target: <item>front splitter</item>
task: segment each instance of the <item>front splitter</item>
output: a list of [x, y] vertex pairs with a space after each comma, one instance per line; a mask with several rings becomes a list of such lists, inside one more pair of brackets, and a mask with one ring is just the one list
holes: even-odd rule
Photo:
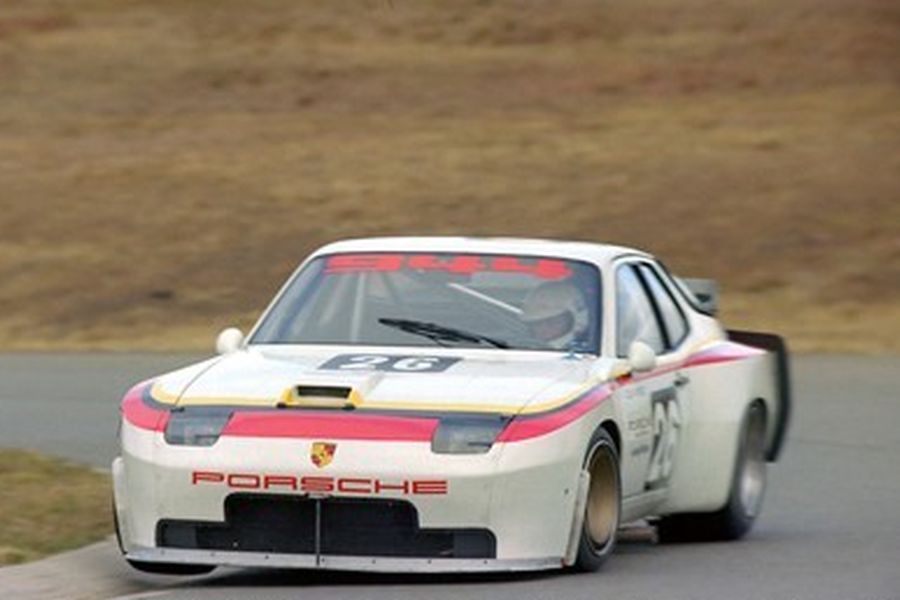
[[341, 556], [293, 554], [216, 551], [185, 549], [142, 547], [134, 547], [126, 555], [127, 559], [137, 561], [167, 563], [233, 566], [338, 570], [351, 571], [402, 573], [485, 572], [508, 572], [558, 569], [562, 567], [562, 557], [551, 557], [531, 559], [478, 559], [382, 557], [364, 556]]

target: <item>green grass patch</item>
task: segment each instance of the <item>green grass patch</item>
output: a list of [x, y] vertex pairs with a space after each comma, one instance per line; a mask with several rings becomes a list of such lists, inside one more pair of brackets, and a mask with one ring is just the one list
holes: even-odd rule
[[0, 565], [21, 563], [100, 540], [112, 533], [110, 510], [111, 486], [109, 476], [97, 472], [91, 468], [26, 451], [6, 449], [0, 449], [0, 526]]

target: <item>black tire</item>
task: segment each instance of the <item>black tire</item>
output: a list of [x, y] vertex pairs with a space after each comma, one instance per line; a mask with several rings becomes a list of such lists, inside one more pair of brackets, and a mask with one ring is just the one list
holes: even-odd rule
[[599, 428], [592, 436], [585, 454], [584, 467], [591, 475], [591, 480], [576, 560], [572, 567], [575, 571], [590, 572], [597, 571], [614, 550], [616, 542], [621, 513], [621, 483], [618, 452], [614, 441], [605, 429]]
[[[148, 573], [170, 575], [196, 575], [205, 574], [213, 571], [216, 567], [213, 565], [203, 565], [168, 563], [158, 563], [132, 560], [125, 558], [126, 562], [133, 568], [139, 571]], [[115, 535], [120, 552], [124, 555], [125, 551], [123, 546], [117, 512], [114, 499], [112, 505], [112, 511]]]
[[139, 561], [126, 559], [129, 565], [136, 570], [147, 573], [169, 575], [176, 575], [181, 576], [206, 574], [213, 571], [216, 567], [212, 565], [182, 564], [176, 563], [163, 563]]
[[204, 575], [211, 572], [216, 568], [215, 565], [184, 565], [177, 563], [153, 563], [140, 560], [133, 560], [126, 558], [125, 560], [132, 568], [145, 573], [152, 573], [156, 575]]
[[116, 505], [114, 496], [111, 501], [111, 511], [114, 524], [114, 529], [117, 545], [121, 553], [124, 555], [125, 553], [124, 547], [122, 541]]
[[765, 433], [766, 416], [764, 404], [755, 401], [748, 409], [744, 418], [728, 500], [725, 506], [716, 512], [679, 514], [663, 517], [657, 523], [660, 541], [668, 543], [708, 541], [725, 541], [739, 539], [749, 532], [760, 510], [766, 485]]

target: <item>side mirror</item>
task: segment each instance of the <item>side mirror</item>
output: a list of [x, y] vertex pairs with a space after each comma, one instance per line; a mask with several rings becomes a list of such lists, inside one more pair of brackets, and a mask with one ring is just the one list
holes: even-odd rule
[[231, 327], [221, 331], [217, 337], [215, 347], [218, 354], [222, 355], [231, 353], [237, 351], [240, 347], [244, 339], [243, 334], [239, 328]]
[[628, 362], [633, 372], [645, 372], [654, 369], [656, 365], [656, 355], [653, 349], [645, 343], [640, 341], [633, 341], [629, 349]]

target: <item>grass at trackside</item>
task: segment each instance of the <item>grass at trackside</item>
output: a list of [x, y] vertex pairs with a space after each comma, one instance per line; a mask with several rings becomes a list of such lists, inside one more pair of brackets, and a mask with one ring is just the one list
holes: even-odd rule
[[232, 323], [246, 327], [305, 253], [335, 238], [388, 234], [516, 235], [609, 241], [646, 248], [664, 258], [677, 274], [718, 279], [724, 291], [722, 318], [733, 328], [781, 331], [799, 351], [900, 352], [900, 87], [896, 69], [900, 48], [900, 4], [892, 0], [565, 0], [547, 3], [518, 0], [375, 0], [364, 2], [305, 0], [9, 0], [0, 3], [0, 346], [6, 349], [208, 349], [217, 330]]
[[0, 566], [30, 561], [56, 552], [76, 548], [104, 538], [112, 533], [110, 506], [111, 490], [109, 477], [90, 468], [26, 451], [0, 448]]

